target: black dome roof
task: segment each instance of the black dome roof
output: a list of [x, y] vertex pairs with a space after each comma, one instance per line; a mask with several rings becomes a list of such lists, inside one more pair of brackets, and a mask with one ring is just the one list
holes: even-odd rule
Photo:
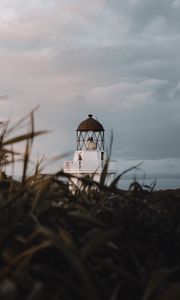
[[81, 122], [78, 127], [77, 130], [78, 131], [104, 131], [104, 129], [100, 122], [99, 122], [92, 117], [94, 115], [90, 114], [89, 114], [87, 119]]

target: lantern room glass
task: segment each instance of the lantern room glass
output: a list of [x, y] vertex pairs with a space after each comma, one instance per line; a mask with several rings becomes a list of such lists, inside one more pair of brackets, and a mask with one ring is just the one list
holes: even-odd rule
[[77, 146], [77, 150], [99, 150], [103, 151], [104, 149], [104, 131], [76, 131], [76, 138]]

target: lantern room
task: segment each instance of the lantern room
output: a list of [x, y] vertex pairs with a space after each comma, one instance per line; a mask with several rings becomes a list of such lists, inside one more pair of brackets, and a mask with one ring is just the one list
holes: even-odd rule
[[78, 152], [80, 150], [99, 150], [103, 151], [104, 149], [104, 129], [100, 122], [94, 119], [92, 114], [89, 114], [87, 119], [81, 122], [78, 127], [76, 131], [76, 136], [77, 148]]

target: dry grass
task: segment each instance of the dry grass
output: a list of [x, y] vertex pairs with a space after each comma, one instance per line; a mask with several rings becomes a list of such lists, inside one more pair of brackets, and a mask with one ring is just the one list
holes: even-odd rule
[[[60, 171], [52, 175], [44, 175], [40, 173], [41, 159], [37, 162], [33, 176], [27, 176], [31, 150], [34, 138], [39, 135], [45, 133], [44, 131], [36, 132], [34, 128], [34, 112], [30, 113], [30, 129], [28, 133], [16, 137], [8, 138], [26, 119], [24, 119], [13, 128], [9, 128], [9, 124], [3, 125], [0, 140], [0, 159], [1, 163], [0, 200], [0, 299], [20, 300], [59, 299], [115, 300], [119, 299], [128, 300], [151, 300], [175, 300], [180, 298], [180, 222], [180, 190], [172, 191], [154, 192], [150, 189], [145, 191], [140, 185], [134, 183], [129, 191], [124, 191], [117, 188], [117, 183], [122, 174], [108, 187], [105, 184], [105, 169], [102, 175], [100, 183], [95, 183], [92, 178], [82, 178], [82, 185], [86, 186], [82, 190], [77, 189], [75, 194], [70, 194], [67, 184], [58, 178], [69, 176]], [[4, 173], [5, 167], [9, 163], [13, 164], [18, 159], [23, 161], [23, 172], [21, 181], [16, 181], [12, 178], [7, 178]], [[9, 147], [21, 141], [26, 141], [25, 151], [21, 156]], [[94, 185], [98, 186], [98, 190], [91, 189]]]

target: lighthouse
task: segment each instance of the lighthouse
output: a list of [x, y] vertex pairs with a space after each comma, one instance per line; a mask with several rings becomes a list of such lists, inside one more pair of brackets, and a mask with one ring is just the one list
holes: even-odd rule
[[[103, 126], [98, 120], [94, 119], [92, 114], [89, 114], [87, 119], [86, 119], [80, 123], [76, 130], [76, 149], [73, 160], [64, 162], [64, 172], [67, 173], [72, 174], [74, 177], [71, 178], [71, 182], [76, 186], [78, 183], [80, 177], [93, 176], [93, 179], [99, 183], [101, 176], [105, 163], [107, 159], [107, 154], [105, 150], [105, 131]], [[112, 180], [117, 172], [117, 161], [109, 161], [107, 173], [107, 180], [110, 181]]]

